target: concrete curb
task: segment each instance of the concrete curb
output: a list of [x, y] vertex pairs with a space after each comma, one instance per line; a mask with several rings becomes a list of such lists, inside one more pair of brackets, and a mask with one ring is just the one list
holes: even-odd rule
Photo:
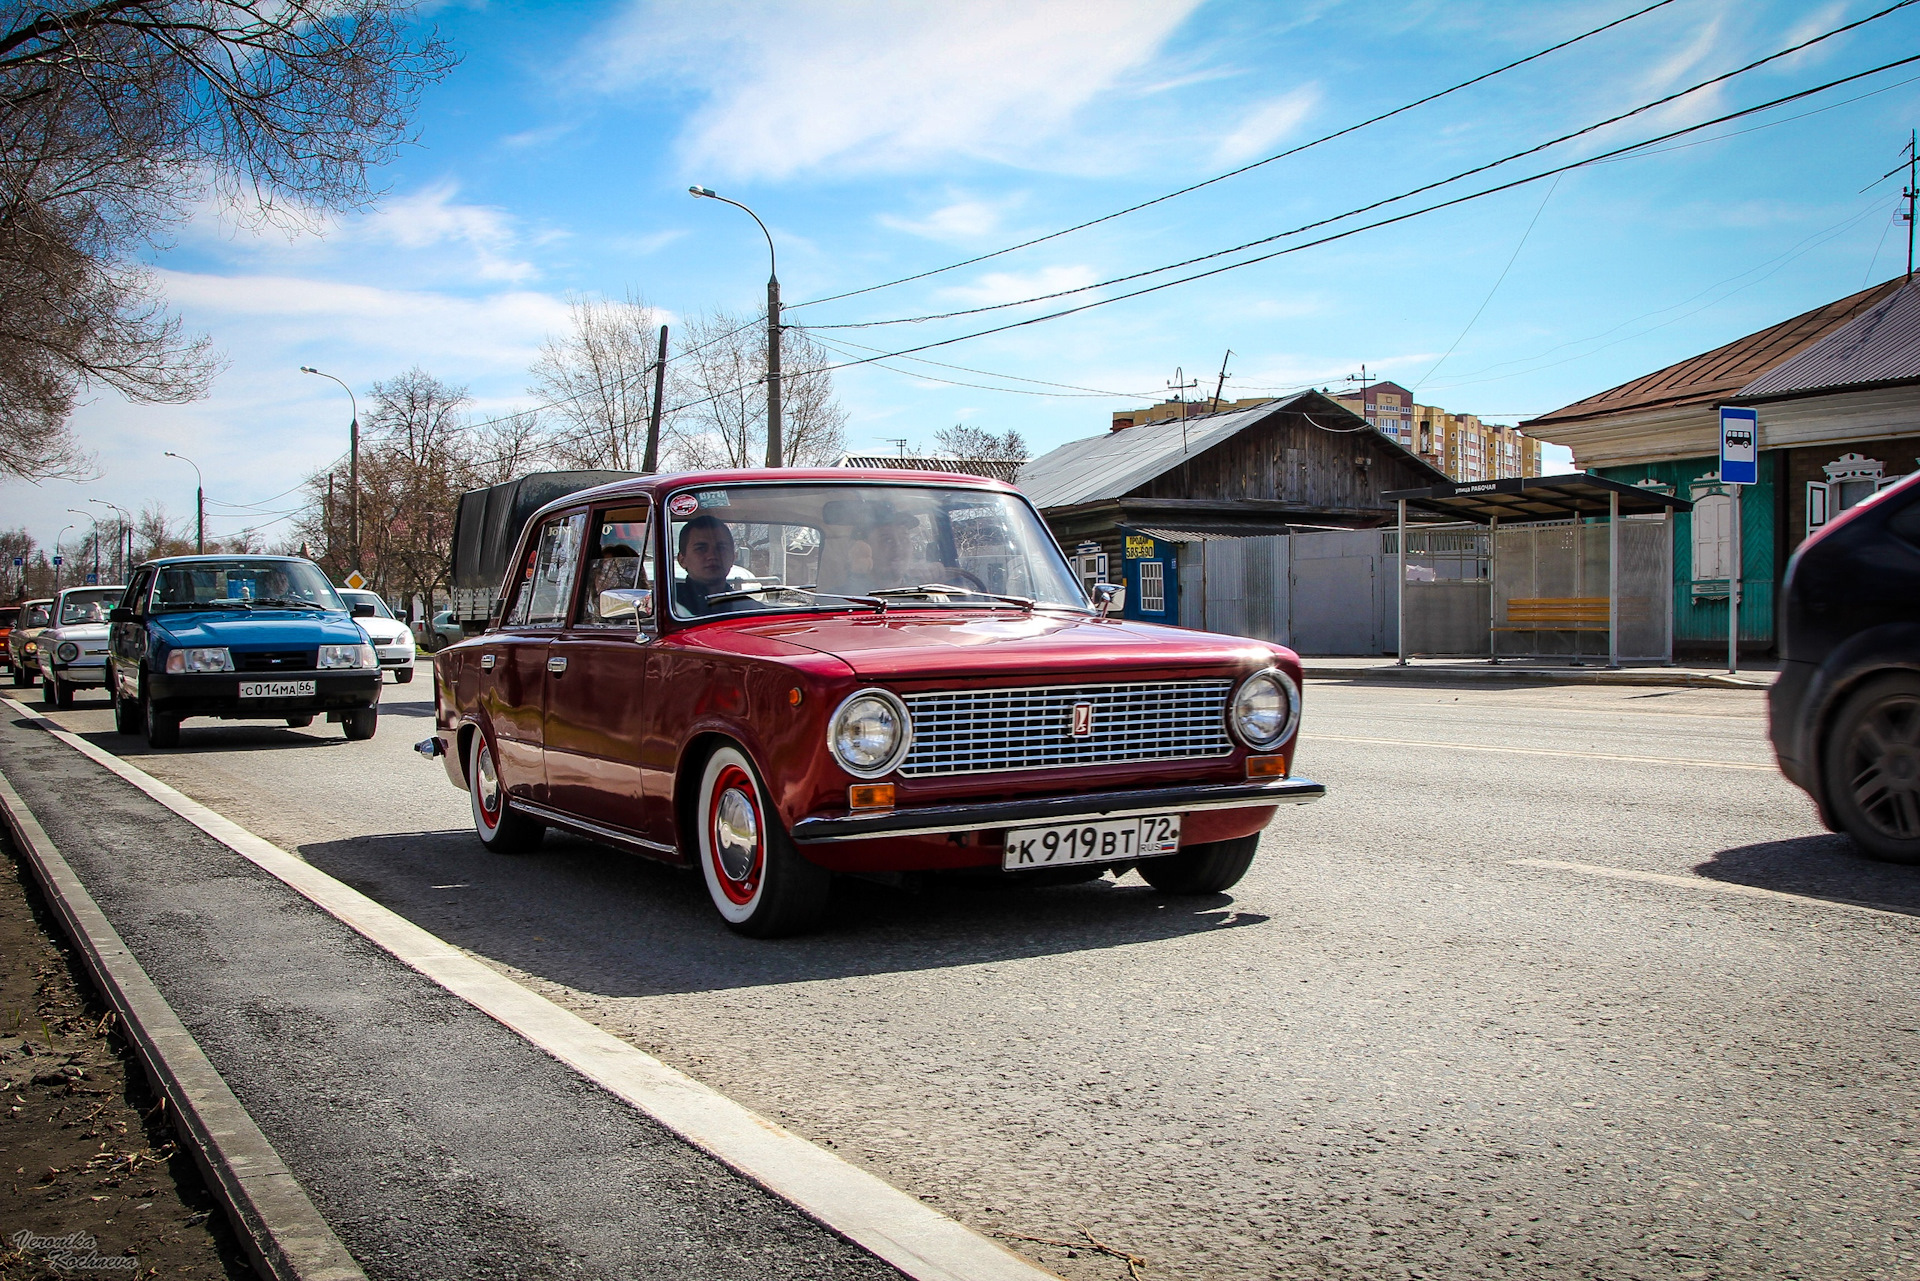
[[85, 888], [4, 774], [0, 774], [0, 814], [85, 963], [95, 985], [116, 1011], [155, 1088], [165, 1097], [211, 1190], [219, 1198], [256, 1272], [273, 1281], [366, 1281], [366, 1277]]
[[1058, 1275], [583, 1019], [306, 862], [96, 745], [2, 697], [58, 741], [126, 781], [304, 897], [379, 948], [831, 1231], [918, 1281], [1060, 1281]]
[[1498, 682], [1545, 684], [1607, 685], [1637, 687], [1681, 687], [1703, 689], [1767, 690], [1772, 679], [1752, 679], [1728, 675], [1654, 669], [1545, 669], [1484, 666], [1474, 667], [1440, 667], [1386, 665], [1362, 667], [1339, 667], [1315, 664], [1309, 660], [1304, 663], [1303, 674], [1308, 680], [1376, 680], [1423, 684], [1444, 684]]

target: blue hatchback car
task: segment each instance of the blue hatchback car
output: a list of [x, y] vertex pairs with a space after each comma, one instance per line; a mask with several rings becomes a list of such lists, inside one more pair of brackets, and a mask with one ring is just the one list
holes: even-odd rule
[[139, 565], [111, 619], [108, 685], [120, 733], [144, 733], [152, 747], [177, 746], [183, 717], [281, 720], [293, 727], [309, 726], [317, 713], [342, 725], [347, 739], [368, 740], [376, 731], [381, 678], [377, 655], [354, 617], [362, 608], [350, 611], [317, 565], [294, 556], [204, 555], [160, 559]]

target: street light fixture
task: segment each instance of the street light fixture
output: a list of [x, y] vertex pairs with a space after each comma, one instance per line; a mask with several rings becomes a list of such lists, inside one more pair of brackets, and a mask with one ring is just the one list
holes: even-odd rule
[[769, 250], [770, 270], [767, 299], [768, 329], [767, 420], [767, 466], [772, 469], [784, 466], [782, 414], [782, 393], [780, 296], [773, 240], [763, 221], [745, 204], [719, 195], [710, 188], [696, 185], [688, 187], [692, 197], [712, 199], [738, 208], [748, 213], [766, 236]]
[[348, 393], [353, 411], [350, 434], [349, 519], [351, 571], [359, 571], [360, 547], [358, 517], [358, 492], [357, 481], [359, 432], [357, 418], [357, 399], [350, 386], [341, 379], [312, 367], [301, 366], [300, 371], [330, 379], [337, 383]]
[[[66, 509], [71, 514], [80, 515], [89, 520], [92, 526], [91, 536], [93, 545], [93, 574], [97, 583], [99, 571], [98, 519], [96, 515], [77, 509]], [[58, 579], [56, 575], [56, 584]]]
[[119, 527], [119, 535], [116, 540], [117, 577], [124, 578], [126, 569], [131, 558], [132, 544], [132, 514], [126, 509], [105, 500], [89, 497], [88, 502], [110, 507], [122, 517]]
[[196, 554], [204, 554], [204, 484], [200, 467], [190, 459], [173, 451], [163, 451], [165, 456], [188, 462], [196, 471]]

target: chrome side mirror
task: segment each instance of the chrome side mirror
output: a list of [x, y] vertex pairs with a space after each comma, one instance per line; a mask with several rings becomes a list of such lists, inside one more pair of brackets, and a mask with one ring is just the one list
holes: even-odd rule
[[638, 625], [651, 620], [653, 613], [653, 592], [649, 589], [618, 588], [605, 590], [599, 593], [597, 607], [600, 618], [605, 622], [622, 621], [631, 621]]
[[1093, 600], [1096, 610], [1104, 616], [1111, 617], [1119, 615], [1124, 610], [1126, 590], [1125, 585], [1106, 582], [1097, 582], [1093, 588]]

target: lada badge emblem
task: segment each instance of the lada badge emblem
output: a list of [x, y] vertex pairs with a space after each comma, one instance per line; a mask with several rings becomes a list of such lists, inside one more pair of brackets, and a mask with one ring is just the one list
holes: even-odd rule
[[1093, 705], [1082, 701], [1071, 706], [1071, 737], [1089, 737], [1092, 733], [1093, 713]]

